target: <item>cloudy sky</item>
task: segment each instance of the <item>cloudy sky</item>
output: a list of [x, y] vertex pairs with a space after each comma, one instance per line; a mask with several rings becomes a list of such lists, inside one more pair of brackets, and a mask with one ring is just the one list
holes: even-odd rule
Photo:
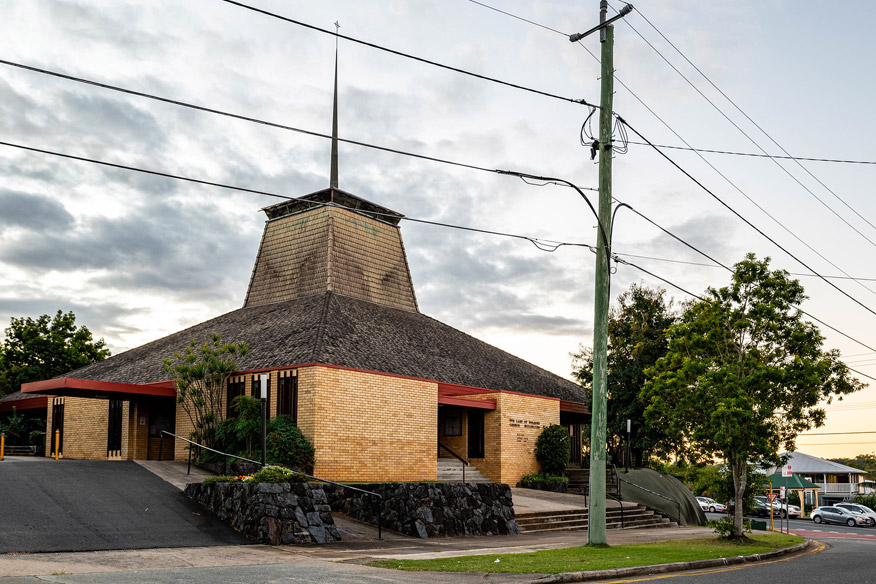
[[[0, 145], [0, 321], [69, 309], [116, 353], [241, 306], [264, 223], [260, 209], [277, 199], [70, 160]], [[645, 0], [615, 29], [616, 111], [655, 143], [749, 152], [876, 162], [873, 75], [875, 7], [869, 2], [746, 0], [723, 2]], [[221, 1], [5, 0], [0, 7], [0, 59], [320, 133], [330, 133], [335, 37]], [[304, 195], [328, 185], [330, 143], [325, 139], [183, 108], [0, 64], [0, 141], [289, 196]], [[588, 107], [469, 77], [341, 39], [339, 46], [340, 137], [491, 169], [508, 169], [563, 178], [588, 189], [597, 185], [597, 169], [579, 140]], [[403, 221], [402, 230], [420, 307], [427, 314], [564, 376], [570, 373], [569, 352], [592, 341], [593, 253], [569, 245], [547, 254], [526, 241]], [[598, 36], [573, 45], [565, 36], [598, 23], [598, 2], [494, 0], [484, 3], [538, 24], [527, 23], [468, 0], [295, 1], [249, 0], [249, 5], [319, 27], [379, 45], [569, 99], [599, 102]], [[876, 309], [874, 164], [801, 162], [668, 150], [670, 156], [734, 209], [803, 261], [866, 306]], [[571, 243], [595, 243], [595, 221], [584, 201], [567, 187], [526, 185], [520, 179], [349, 145], [340, 146], [340, 187], [414, 218]], [[810, 296], [805, 310], [859, 341], [875, 346], [876, 315], [811, 276], [806, 268], [749, 227], [648, 147], [632, 144], [614, 159], [614, 195], [644, 215], [728, 265], [751, 251], [800, 276]], [[615, 225], [614, 252], [694, 293], [727, 283], [727, 273], [672, 239], [636, 215], [622, 210]], [[825, 432], [873, 431], [876, 389], [868, 389], [830, 408]], [[799, 449], [815, 455], [849, 455], [876, 450], [876, 434], [802, 436]], [[876, 377], [876, 353], [824, 327], [828, 346], [839, 348], [853, 367]], [[619, 265], [611, 283], [614, 298], [633, 282], [667, 286], [628, 265]]]

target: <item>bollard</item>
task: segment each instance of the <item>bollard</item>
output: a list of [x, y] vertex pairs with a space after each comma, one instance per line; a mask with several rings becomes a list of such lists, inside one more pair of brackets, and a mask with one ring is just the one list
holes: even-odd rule
[[4, 458], [5, 444], [5, 433], [0, 433], [0, 460], [1, 462]]
[[54, 460], [58, 461], [59, 457], [59, 450], [60, 430], [56, 428], [55, 433], [55, 443]]

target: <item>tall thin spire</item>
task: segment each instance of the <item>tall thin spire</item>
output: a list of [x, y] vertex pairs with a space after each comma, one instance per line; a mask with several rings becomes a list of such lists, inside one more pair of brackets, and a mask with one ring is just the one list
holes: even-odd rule
[[[334, 87], [333, 117], [332, 124], [331, 170], [330, 173], [330, 188], [338, 188], [338, 90], [338, 37], [336, 36], [336, 45]], [[336, 20], [336, 35], [340, 25]]]

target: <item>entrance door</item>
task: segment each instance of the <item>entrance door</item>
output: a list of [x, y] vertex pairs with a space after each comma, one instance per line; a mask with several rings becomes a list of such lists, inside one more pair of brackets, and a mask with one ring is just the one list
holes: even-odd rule
[[107, 457], [121, 456], [122, 442], [123, 401], [118, 399], [111, 399], [109, 402], [107, 439]]
[[468, 450], [467, 452], [468, 458], [483, 458], [485, 454], [484, 421], [484, 411], [479, 409], [469, 409], [467, 417], [468, 421]]
[[50, 451], [53, 455], [55, 451], [55, 438], [57, 433], [58, 438], [57, 451], [63, 453], [64, 415], [64, 398], [54, 398], [52, 406], [52, 426], [50, 440]]
[[143, 404], [148, 416], [148, 429], [147, 460], [173, 460], [175, 456], [174, 445], [175, 439], [162, 435], [161, 431], [175, 432], [176, 402], [175, 398], [154, 398]]

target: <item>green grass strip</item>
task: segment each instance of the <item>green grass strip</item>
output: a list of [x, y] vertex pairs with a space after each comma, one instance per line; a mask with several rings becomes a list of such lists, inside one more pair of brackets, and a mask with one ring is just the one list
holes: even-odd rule
[[745, 544], [731, 543], [709, 538], [606, 547], [591, 547], [587, 546], [541, 551], [532, 553], [451, 557], [425, 560], [394, 560], [374, 562], [368, 565], [412, 571], [423, 571], [556, 574], [557, 573], [608, 569], [729, 557], [762, 553], [786, 548], [804, 542], [802, 537], [773, 533], [749, 534], [753, 542]]

